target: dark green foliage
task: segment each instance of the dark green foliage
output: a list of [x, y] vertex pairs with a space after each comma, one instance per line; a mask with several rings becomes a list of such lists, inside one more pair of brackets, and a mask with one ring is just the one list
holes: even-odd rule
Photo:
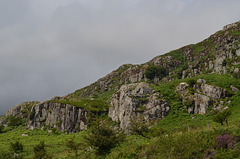
[[190, 79], [186, 82], [189, 84], [189, 87], [193, 87], [196, 83], [196, 80], [194, 79]]
[[77, 143], [75, 140], [75, 136], [73, 136], [73, 137], [67, 140], [66, 141], [66, 146], [70, 149], [75, 153], [75, 156], [78, 156], [78, 150], [80, 149], [81, 143]]
[[2, 125], [0, 125], [0, 133], [3, 133], [4, 126]]
[[157, 77], [161, 78], [165, 76], [167, 72], [166, 69], [165, 69], [162, 67], [157, 66], [153, 65], [152, 65], [148, 66], [148, 67], [145, 72], [145, 76], [150, 80], [152, 80], [156, 77]]
[[10, 146], [11, 150], [15, 153], [19, 153], [23, 152], [23, 144], [19, 141], [15, 141], [13, 144], [11, 141]]
[[221, 124], [222, 126], [223, 124], [223, 122], [226, 121], [227, 126], [228, 124], [228, 122], [227, 121], [231, 114], [231, 110], [229, 109], [227, 109], [221, 112], [218, 112], [217, 114], [213, 116], [213, 121]]
[[9, 116], [8, 118], [7, 116], [8, 126], [19, 126], [23, 124], [24, 123], [24, 119], [23, 121], [20, 117]]
[[46, 148], [45, 150], [45, 145], [44, 141], [41, 141], [38, 145], [34, 146], [34, 159], [51, 159], [51, 158], [47, 153]]
[[13, 158], [13, 154], [11, 152], [5, 151], [0, 151], [0, 159], [12, 159]]
[[146, 135], [149, 131], [149, 127], [148, 129], [149, 125], [145, 122], [143, 117], [139, 117], [138, 119], [137, 117], [133, 119], [132, 118], [130, 126], [131, 134], [138, 135], [142, 135], [140, 136], [146, 137]]
[[232, 51], [233, 56], [236, 56], [236, 49], [232, 48], [231, 53]]
[[117, 128], [110, 125], [113, 125], [107, 120], [101, 119], [97, 119], [92, 125], [87, 136], [85, 137], [86, 143], [97, 151], [97, 154], [102, 155], [109, 153], [111, 149], [121, 142], [125, 139], [125, 137], [124, 133]]
[[222, 63], [222, 66], [226, 66], [227, 65], [227, 61], [224, 59]]

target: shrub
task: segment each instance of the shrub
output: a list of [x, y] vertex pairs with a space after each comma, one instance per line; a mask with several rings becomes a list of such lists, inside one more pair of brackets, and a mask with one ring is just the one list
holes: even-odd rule
[[231, 113], [231, 110], [230, 109], [226, 109], [226, 110], [219, 112], [215, 115], [213, 117], [213, 121], [221, 124], [222, 126], [223, 124], [223, 122], [226, 121], [226, 125], [228, 126], [228, 121], [226, 120], [230, 117]]
[[162, 67], [157, 66], [153, 65], [152, 65], [148, 66], [148, 67], [145, 72], [145, 76], [150, 80], [152, 80], [156, 77], [160, 77], [161, 78], [165, 76], [167, 71]]
[[81, 143], [76, 143], [75, 138], [75, 136], [70, 139], [66, 140], [66, 146], [72, 150], [75, 154], [75, 156], [78, 156], [78, 149], [80, 149]]
[[104, 155], [110, 152], [110, 150], [125, 139], [125, 134], [117, 128], [116, 127], [112, 127], [110, 122], [107, 120], [101, 119], [99, 119], [92, 123], [92, 125], [89, 130], [90, 131], [85, 137], [86, 143], [97, 151], [97, 154], [102, 155]]
[[23, 152], [23, 144], [19, 141], [17, 141], [13, 143], [11, 141], [10, 145], [11, 151], [12, 149], [14, 153], [18, 153]]
[[34, 146], [34, 159], [51, 159], [51, 158], [47, 153], [46, 148], [45, 150], [45, 145], [44, 141], [41, 141], [38, 145]]
[[9, 159], [13, 158], [13, 154], [10, 152], [4, 151], [0, 151], [0, 159]]
[[227, 61], [224, 59], [222, 63], [222, 66], [226, 66], [227, 65]]
[[0, 133], [4, 132], [3, 131], [4, 127], [3, 125], [0, 125]]
[[186, 82], [189, 84], [189, 87], [193, 87], [196, 83], [196, 80], [194, 79], [190, 79]]

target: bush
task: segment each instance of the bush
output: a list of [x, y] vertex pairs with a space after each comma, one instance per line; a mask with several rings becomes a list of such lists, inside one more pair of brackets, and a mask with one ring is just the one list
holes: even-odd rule
[[196, 80], [194, 79], [190, 79], [186, 82], [189, 84], [189, 87], [193, 87], [196, 83]]
[[72, 150], [75, 154], [75, 156], [78, 156], [78, 149], [80, 149], [81, 143], [76, 143], [75, 140], [75, 136], [70, 139], [66, 140], [66, 146]]
[[23, 144], [21, 142], [17, 141], [13, 143], [11, 141], [10, 145], [11, 151], [12, 149], [14, 153], [18, 153], [23, 152]]
[[34, 146], [34, 159], [51, 159], [51, 158], [47, 153], [46, 148], [45, 150], [45, 145], [44, 141], [41, 141], [38, 145]]
[[223, 122], [226, 121], [226, 125], [228, 126], [228, 121], [226, 120], [230, 117], [231, 113], [231, 110], [230, 109], [226, 109], [226, 110], [219, 112], [215, 115], [213, 117], [213, 121], [221, 124], [222, 126], [223, 124]]
[[4, 126], [2, 125], [0, 125], [0, 133], [3, 133]]
[[89, 130], [90, 131], [85, 137], [86, 143], [97, 151], [97, 154], [102, 155], [104, 155], [110, 152], [110, 150], [125, 139], [125, 134], [117, 128], [110, 125], [112, 124], [107, 120], [101, 119], [99, 119], [92, 123], [92, 125]]
[[161, 78], [165, 76], [167, 71], [162, 67], [157, 66], [153, 65], [152, 65], [148, 66], [148, 67], [145, 72], [145, 76], [150, 80], [152, 80], [156, 77], [157, 77]]
[[4, 151], [0, 151], [0, 159], [12, 159], [13, 158], [13, 154], [10, 152]]

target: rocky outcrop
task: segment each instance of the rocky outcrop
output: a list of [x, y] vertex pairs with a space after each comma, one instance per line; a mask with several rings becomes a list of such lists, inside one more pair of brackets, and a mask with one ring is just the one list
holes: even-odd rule
[[67, 104], [56, 103], [50, 102], [43, 102], [33, 106], [31, 110], [28, 123], [28, 127], [31, 129], [47, 126], [51, 128], [56, 128], [61, 131], [64, 132], [74, 132], [83, 130], [87, 128], [87, 110]]
[[147, 83], [143, 82], [139, 83], [137, 83], [125, 85], [122, 86], [119, 91], [118, 91], [112, 96], [111, 105], [109, 109], [109, 113], [108, 116], [112, 118], [113, 121], [116, 121], [120, 123], [120, 127], [125, 130], [126, 133], [129, 133], [130, 126], [131, 120], [137, 117], [141, 116], [145, 119], [143, 120], [149, 121], [163, 118], [167, 115], [170, 108], [168, 104], [168, 102], [163, 99], [159, 99], [161, 98], [160, 94], [156, 93]]
[[226, 90], [219, 87], [214, 86], [206, 84], [202, 84], [201, 86], [201, 90], [203, 94], [210, 97], [215, 99], [219, 99], [226, 96]]
[[189, 113], [200, 114], [204, 114], [208, 111], [207, 110], [211, 103], [211, 99], [207, 96], [195, 93], [194, 96], [194, 102], [195, 100], [194, 106], [192, 111], [191, 113], [191, 108], [188, 109]]
[[219, 99], [221, 98], [225, 98], [226, 96], [226, 90], [219, 87], [214, 86], [206, 84], [206, 80], [202, 79], [198, 79], [197, 82], [199, 84], [195, 84], [192, 88], [188, 89], [189, 87], [189, 85], [185, 82], [180, 83], [176, 88], [176, 90], [180, 95], [182, 97], [182, 101], [183, 105], [187, 106], [188, 112], [188, 113], [195, 114], [205, 114], [210, 105], [211, 105]]
[[40, 103], [36, 101], [30, 101], [28, 102], [24, 102], [20, 104], [13, 107], [13, 108], [6, 112], [5, 116], [14, 116], [14, 117], [18, 116], [22, 118], [27, 118], [31, 109], [35, 104]]

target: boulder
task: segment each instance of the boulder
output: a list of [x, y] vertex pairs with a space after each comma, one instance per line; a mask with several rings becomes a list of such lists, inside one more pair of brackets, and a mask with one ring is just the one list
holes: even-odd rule
[[232, 85], [229, 87], [231, 88], [233, 92], [236, 92], [240, 90]]

